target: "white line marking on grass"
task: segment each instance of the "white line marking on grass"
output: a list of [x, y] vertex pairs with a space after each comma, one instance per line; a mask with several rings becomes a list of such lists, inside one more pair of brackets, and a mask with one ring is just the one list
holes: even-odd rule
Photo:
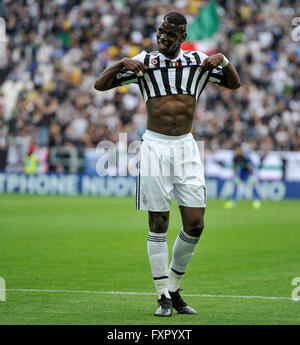
[[[64, 290], [44, 289], [6, 289], [6, 291], [17, 292], [23, 292], [28, 293], [32, 292], [57, 293], [74, 293], [97, 294], [102, 294], [123, 295], [155, 295], [155, 293], [146, 292], [116, 291], [104, 291], [82, 290]], [[293, 299], [288, 297], [254, 296], [250, 296], [228, 295], [222, 295], [200, 294], [182, 294], [183, 296], [192, 297], [216, 298], [232, 298], [249, 299], [253, 299], [276, 300], [291, 300]]]

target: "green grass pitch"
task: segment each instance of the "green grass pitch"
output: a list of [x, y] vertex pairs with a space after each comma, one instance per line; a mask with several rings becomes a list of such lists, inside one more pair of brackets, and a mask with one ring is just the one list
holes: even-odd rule
[[[188, 270], [182, 282], [183, 294], [186, 301], [198, 310], [198, 315], [179, 315], [175, 312], [172, 318], [158, 318], [153, 316], [156, 306], [156, 299], [146, 249], [148, 229], [147, 212], [135, 210], [134, 198], [114, 198], [13, 195], [0, 195], [0, 275], [6, 282], [6, 298], [0, 302], [0, 324], [39, 324], [156, 325], [160, 324], [171, 325], [238, 324], [242, 325], [281, 324], [300, 324], [300, 303], [291, 299], [293, 277], [300, 277], [300, 203], [292, 201], [275, 202], [264, 202], [261, 210], [253, 210], [249, 201], [240, 202], [236, 208], [229, 210], [222, 209], [222, 201], [209, 200], [206, 212], [206, 226]], [[170, 249], [181, 227], [180, 215], [174, 203], [171, 213], [171, 219], [167, 239]], [[272, 299], [264, 297], [282, 297]]]

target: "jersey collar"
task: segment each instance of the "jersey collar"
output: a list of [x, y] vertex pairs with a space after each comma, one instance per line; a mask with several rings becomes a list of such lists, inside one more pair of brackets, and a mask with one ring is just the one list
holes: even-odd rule
[[183, 51], [184, 50], [180, 49], [177, 56], [175, 58], [171, 59], [167, 58], [165, 55], [160, 52], [159, 51], [159, 55], [165, 59], [172, 61], [175, 61], [183, 57]]

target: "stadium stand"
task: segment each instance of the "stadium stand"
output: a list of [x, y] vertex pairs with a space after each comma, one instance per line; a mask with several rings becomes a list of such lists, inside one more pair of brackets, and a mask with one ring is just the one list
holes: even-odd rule
[[[105, 93], [98, 92], [93, 89], [95, 78], [111, 63], [125, 56], [133, 57], [142, 49], [151, 50], [155, 48], [155, 31], [164, 13], [179, 8], [191, 22], [206, 1], [175, 1], [99, 0], [95, 1], [65, 0], [48, 1], [25, 0], [21, 1], [5, 1], [1, 11], [6, 21], [6, 64], [1, 66], [0, 113], [0, 146], [1, 168], [16, 172], [20, 168], [13, 154], [7, 154], [8, 146], [24, 140], [48, 151], [42, 158], [50, 171], [69, 171], [70, 160], [78, 173], [82, 167], [79, 163], [75, 166], [73, 156], [82, 157], [84, 150], [94, 148], [102, 140], [117, 141], [117, 132], [127, 132], [129, 141], [140, 139], [146, 125], [146, 113], [144, 104], [136, 86], [123, 86]], [[291, 38], [292, 18], [300, 13], [300, 3], [296, 1], [262, 1], [249, 0], [237, 1], [219, 0], [220, 36], [217, 51], [224, 53], [236, 66], [242, 82], [242, 87], [234, 93], [210, 84], [205, 90], [197, 107], [193, 131], [196, 140], [205, 140], [208, 149], [231, 149], [237, 141], [247, 143], [255, 150], [270, 150], [299, 151], [300, 144], [300, 45]]]

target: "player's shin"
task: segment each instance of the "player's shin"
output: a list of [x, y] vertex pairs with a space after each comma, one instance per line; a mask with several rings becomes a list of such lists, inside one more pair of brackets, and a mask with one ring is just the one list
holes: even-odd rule
[[163, 294], [168, 298], [170, 297], [168, 290], [168, 263], [169, 257], [168, 252], [168, 248], [166, 240], [166, 233], [159, 233], [149, 232], [148, 240], [147, 243], [147, 247], [150, 264], [155, 286], [158, 294], [158, 299], [160, 299]]
[[169, 280], [168, 283], [168, 289], [170, 292], [174, 292], [178, 290], [180, 286], [181, 281], [192, 258], [194, 254], [197, 244], [199, 240], [199, 237], [190, 236], [182, 229], [180, 233], [177, 237], [174, 244], [173, 248], [172, 259], [168, 273]]

